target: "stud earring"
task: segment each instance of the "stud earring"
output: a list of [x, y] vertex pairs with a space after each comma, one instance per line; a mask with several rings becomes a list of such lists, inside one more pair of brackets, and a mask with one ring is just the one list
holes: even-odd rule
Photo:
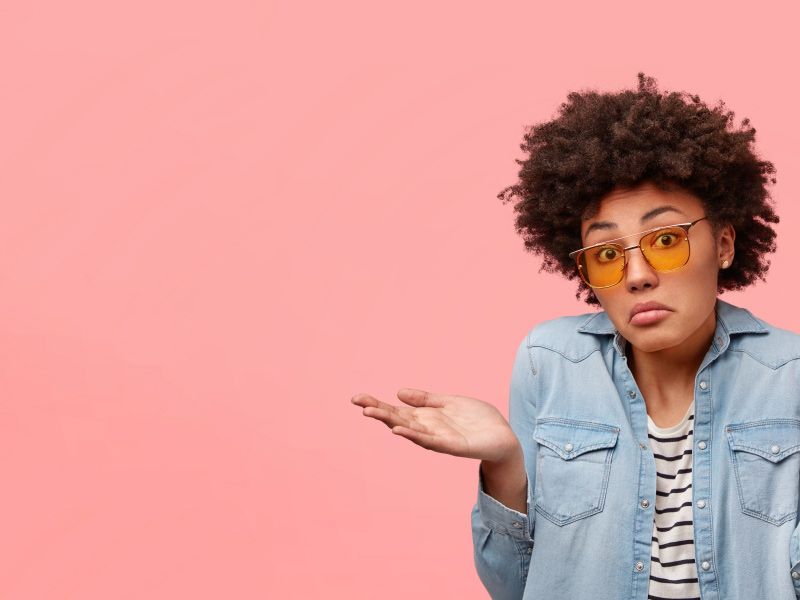
[[729, 263], [729, 262], [726, 258], [721, 265], [721, 266], [723, 269], [728, 267]]

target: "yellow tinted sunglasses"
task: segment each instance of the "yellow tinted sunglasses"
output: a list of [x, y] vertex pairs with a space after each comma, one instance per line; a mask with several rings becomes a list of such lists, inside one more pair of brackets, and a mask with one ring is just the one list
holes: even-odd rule
[[[691, 222], [667, 226], [662, 226], [589, 246], [569, 253], [570, 257], [575, 259], [581, 279], [592, 288], [605, 288], [618, 284], [622, 279], [627, 263], [626, 251], [638, 247], [648, 263], [654, 270], [661, 272], [677, 270], [686, 264], [690, 256], [689, 229], [698, 222], [708, 217], [704, 216]], [[641, 234], [638, 244], [627, 246], [614, 242]]]

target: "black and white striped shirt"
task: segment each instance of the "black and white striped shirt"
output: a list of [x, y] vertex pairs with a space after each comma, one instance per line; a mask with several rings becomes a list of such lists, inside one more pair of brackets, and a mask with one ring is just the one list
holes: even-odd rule
[[648, 436], [651, 448], [654, 454], [657, 474], [657, 487], [651, 549], [651, 566], [648, 599], [657, 600], [675, 599], [688, 600], [700, 600], [700, 595], [695, 557], [692, 504], [692, 462], [694, 407], [693, 401], [680, 423], [668, 428], [658, 428], [648, 416]]

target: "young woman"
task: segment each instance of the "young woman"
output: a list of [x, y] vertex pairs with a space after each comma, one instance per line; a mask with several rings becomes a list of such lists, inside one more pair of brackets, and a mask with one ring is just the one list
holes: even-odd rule
[[402, 388], [397, 396], [406, 406], [392, 406], [364, 393], [351, 398], [369, 416], [426, 449], [480, 460], [477, 500], [471, 514], [476, 570], [493, 599], [620, 599], [786, 600], [800, 598], [800, 337], [717, 297], [721, 291], [744, 288], [768, 272], [766, 253], [775, 251], [773, 223], [777, 223], [766, 188], [774, 165], [758, 159], [750, 147], [755, 132], [744, 119], [740, 130], [727, 127], [734, 116], [720, 105], [710, 110], [697, 96], [659, 92], [653, 79], [640, 74], [637, 91], [571, 93], [556, 119], [534, 127], [526, 134], [519, 183], [502, 191], [500, 199], [517, 198], [517, 230], [525, 235], [526, 248], [544, 256], [543, 268], [579, 280], [578, 296], [603, 310], [538, 322], [520, 342], [512, 369], [508, 422], [491, 404], [467, 397]]

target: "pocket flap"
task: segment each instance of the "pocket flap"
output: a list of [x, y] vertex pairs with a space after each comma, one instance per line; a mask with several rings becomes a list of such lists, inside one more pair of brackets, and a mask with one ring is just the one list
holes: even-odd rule
[[615, 447], [620, 427], [600, 423], [560, 418], [545, 418], [537, 420], [533, 436], [538, 442], [550, 448], [561, 456], [564, 460], [569, 460], [588, 451], [603, 448]]
[[727, 425], [725, 429], [731, 449], [749, 452], [762, 457], [774, 463], [779, 462], [787, 456], [800, 450], [800, 420], [794, 419], [768, 419]]

